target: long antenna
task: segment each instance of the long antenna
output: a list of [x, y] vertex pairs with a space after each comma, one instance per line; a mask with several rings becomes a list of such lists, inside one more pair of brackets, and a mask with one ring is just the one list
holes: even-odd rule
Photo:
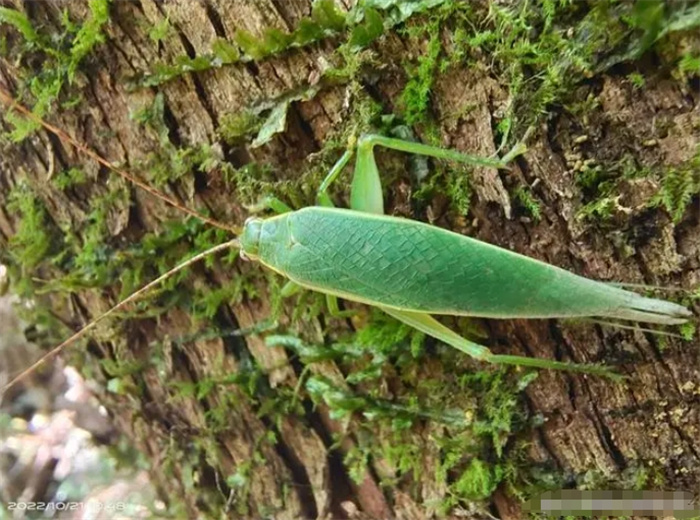
[[[228, 225], [208, 217], [188, 208], [173, 198], [160, 192], [126, 171], [119, 168], [64, 131], [52, 125], [15, 100], [7, 91], [0, 87], [0, 100], [14, 110], [19, 112], [59, 138], [62, 142], [72, 145], [80, 152], [148, 193], [154, 197], [185, 213], [213, 226], [239, 235], [241, 230], [237, 227]], [[54, 357], [66, 347], [73, 343], [95, 327], [99, 323], [159, 284], [173, 274], [210, 255], [229, 248], [240, 248], [238, 239], [234, 239], [215, 246], [185, 261], [142, 287], [107, 311], [91, 321], [80, 330], [42, 356], [36, 361], [13, 378], [4, 386], [0, 395], [29, 375], [37, 368]]]
[[67, 346], [73, 343], [93, 328], [100, 322], [105, 319], [159, 284], [173, 274], [210, 255], [229, 248], [239, 248], [240, 246], [238, 239], [234, 239], [229, 241], [215, 246], [188, 259], [142, 287], [90, 322], [80, 330], [42, 356], [27, 368], [10, 380], [11, 381], [2, 388], [2, 394], [31, 373], [38, 367], [55, 356]]
[[188, 208], [173, 198], [160, 192], [126, 171], [119, 168], [64, 131], [50, 124], [14, 99], [9, 93], [0, 87], [0, 99], [11, 108], [19, 112], [32, 121], [40, 125], [48, 131], [57, 136], [60, 140], [73, 146], [82, 153], [155, 197], [183, 212], [213, 226], [240, 235], [240, 229], [217, 221]]

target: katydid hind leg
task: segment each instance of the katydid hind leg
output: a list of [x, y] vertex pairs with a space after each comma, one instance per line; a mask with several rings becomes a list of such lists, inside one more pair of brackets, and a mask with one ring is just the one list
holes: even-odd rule
[[[399, 151], [442, 159], [473, 165], [503, 169], [507, 167], [507, 162], [497, 158], [486, 158], [460, 152], [456, 150], [438, 147], [418, 142], [410, 141], [373, 134], [365, 134], [359, 139], [358, 146], [358, 151], [363, 148], [371, 150], [377, 145], [387, 148]], [[511, 158], [525, 151], [524, 145], [516, 145], [516, 147], [507, 155]]]
[[609, 368], [599, 365], [569, 363], [552, 360], [511, 355], [495, 355], [487, 348], [466, 339], [440, 323], [428, 314], [399, 310], [382, 307], [383, 311], [400, 321], [454, 347], [476, 359], [495, 364], [503, 364], [545, 369], [573, 371], [603, 376], [618, 380], [623, 377], [615, 373]]
[[[374, 146], [380, 146], [399, 151], [454, 161], [479, 166], [498, 168], [506, 168], [507, 163], [515, 157], [525, 152], [527, 148], [521, 140], [503, 159], [481, 157], [463, 153], [454, 150], [437, 147], [416, 142], [393, 138], [375, 134], [365, 134], [358, 140], [356, 166], [352, 182], [351, 197], [351, 209], [377, 214], [384, 214], [384, 209], [380, 177], [374, 155]], [[323, 185], [323, 196], [327, 198], [325, 191], [328, 184], [337, 177], [337, 173], [332, 170]], [[333, 180], [327, 182], [329, 178]]]
[[[377, 214], [384, 214], [384, 208], [380, 175], [376, 163], [374, 155], [374, 146], [380, 146], [399, 151], [480, 166], [499, 168], [505, 168], [508, 161], [489, 158], [485, 158], [459, 152], [454, 150], [437, 147], [421, 143], [372, 134], [365, 134], [359, 140], [357, 146], [357, 156], [351, 191], [351, 209]], [[519, 143], [507, 155], [508, 160], [524, 152], [526, 148], [523, 143]], [[324, 180], [324, 195], [326, 185]]]
[[462, 337], [447, 327], [443, 325], [428, 314], [401, 310], [384, 307], [380, 307], [383, 311], [398, 320], [432, 337], [449, 344], [473, 358], [480, 360], [487, 360], [492, 354], [488, 348], [477, 344]]

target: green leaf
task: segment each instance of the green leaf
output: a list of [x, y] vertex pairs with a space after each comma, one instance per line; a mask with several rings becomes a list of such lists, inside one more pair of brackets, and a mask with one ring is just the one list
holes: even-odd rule
[[324, 31], [322, 26], [314, 21], [309, 19], [301, 20], [297, 29], [294, 33], [293, 38], [294, 41], [297, 45], [302, 46], [320, 39], [324, 36]]
[[664, 34], [672, 32], [689, 30], [700, 26], [700, 3], [693, 3], [691, 7], [679, 12], [675, 12], [671, 15], [667, 26], [664, 31]]
[[237, 47], [225, 39], [221, 38], [217, 38], [212, 45], [212, 51], [216, 57], [220, 59], [225, 64], [229, 64], [236, 63], [240, 57], [240, 52]]
[[269, 28], [264, 35], [264, 51], [265, 55], [278, 53], [288, 48], [294, 39], [292, 35], [286, 33], [276, 28]]
[[644, 34], [641, 41], [640, 46], [641, 51], [648, 49], [654, 42], [661, 33], [664, 26], [665, 16], [665, 3], [661, 0], [638, 0], [634, 5], [630, 21], [633, 26], [643, 30]]
[[364, 21], [353, 28], [349, 42], [351, 47], [356, 47], [363, 48], [367, 46], [382, 34], [384, 30], [384, 26], [382, 17], [377, 10], [371, 8], [367, 8], [364, 13]]
[[234, 35], [234, 39], [243, 52], [256, 60], [263, 59], [266, 55], [265, 49], [258, 38], [257, 38], [251, 33], [242, 29], [238, 29]]
[[0, 7], [0, 24], [5, 23], [11, 25], [21, 32], [25, 39], [30, 42], [35, 42], [38, 40], [38, 36], [31, 23], [25, 14], [16, 10], [2, 7]]
[[443, 4], [447, 0], [366, 0], [364, 4], [365, 8], [374, 8], [389, 11], [386, 18], [390, 25], [395, 25], [403, 22], [414, 15], [428, 10]]
[[107, 391], [113, 393], [121, 395], [125, 394], [124, 386], [120, 378], [113, 378], [108, 381], [107, 386]]
[[256, 148], [270, 141], [275, 134], [285, 131], [286, 125], [286, 118], [287, 112], [290, 102], [289, 100], [285, 100], [274, 107], [259, 132], [256, 138], [251, 145], [251, 147]]
[[327, 29], [338, 32], [342, 31], [345, 27], [345, 15], [336, 6], [333, 0], [320, 0], [315, 2], [312, 9], [312, 19], [320, 26]]

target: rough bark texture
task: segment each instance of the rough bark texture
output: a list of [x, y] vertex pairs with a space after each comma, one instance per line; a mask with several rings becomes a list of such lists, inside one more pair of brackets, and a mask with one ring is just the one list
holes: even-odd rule
[[[149, 365], [149, 345], [200, 330], [184, 310], [173, 309], [155, 318], [115, 324], [120, 334], [90, 342], [89, 357], [142, 361], [143, 369], [129, 376], [138, 392], [104, 393], [104, 402], [117, 424], [152, 461], [151, 475], [167, 501], [181, 503], [191, 518], [231, 510], [245, 517], [272, 514], [277, 518], [319, 517], [422, 518], [436, 513], [435, 501], [444, 497], [448, 483], [435, 478], [441, 452], [433, 440], [443, 427], [426, 420], [414, 424], [407, 437], [419, 449], [422, 471], [383, 487], [380, 481], [397, 469], [374, 457], [354, 481], [341, 461], [369, 435], [380, 440], [385, 431], [358, 425], [357, 418], [335, 420], [326, 402], [313, 406], [302, 390], [301, 408], [269, 418], [262, 399], [251, 399], [240, 385], [218, 384], [202, 395], [185, 395], [175, 389], [207, 379], [217, 381], [255, 362], [265, 375], [262, 384], [272, 392], [293, 392], [302, 377], [303, 364], [284, 347], [268, 347], [261, 335], [197, 340], [163, 350], [160, 368]], [[565, 113], [552, 116], [536, 133], [527, 152], [508, 173], [477, 169], [472, 176], [474, 195], [468, 221], [447, 211], [445, 197], [439, 194], [421, 213], [413, 212], [407, 178], [392, 186], [390, 200], [395, 213], [425, 219], [426, 213], [435, 223], [597, 279], [690, 287], [700, 282], [700, 224], [696, 200], [676, 227], [662, 209], [645, 209], [645, 194], [660, 189], [651, 179], [630, 180], [607, 231], [575, 217], [584, 197], [574, 178], [578, 159], [617, 160], [630, 153], [642, 164], [679, 164], [690, 158], [698, 141], [700, 95], [677, 82], [650, 74], [645, 89], [636, 90], [621, 76], [610, 74], [593, 78], [575, 94], [579, 100], [593, 94], [600, 100], [585, 126]], [[309, 0], [238, 2], [178, 0], [164, 3], [144, 0], [113, 3], [105, 41], [87, 60], [74, 88], [83, 98], [77, 106], [54, 111], [48, 118], [111, 161], [135, 168], [160, 144], [155, 130], [134, 123], [130, 114], [153, 103], [157, 91], [163, 94], [168, 138], [179, 147], [210, 143], [222, 159], [239, 167], [253, 160], [270, 166], [273, 177], [285, 179], [307, 168], [307, 160], [348, 117], [345, 85], [325, 87], [311, 100], [292, 103], [285, 131], [260, 149], [229, 146], [216, 134], [223, 117], [305, 85], [321, 70], [332, 45], [327, 42], [262, 61], [183, 76], [158, 87], [127, 90], [125, 79], [165, 61], [209, 52], [216, 37], [229, 38], [241, 27], [257, 35], [270, 26], [289, 31], [311, 12]], [[618, 482], [632, 469], [647, 467], [663, 475], [663, 487], [696, 491], [700, 482], [698, 341], [663, 340], [647, 333], [583, 324], [507, 320], [484, 322], [494, 351], [583, 362], [614, 361], [629, 378], [621, 385], [602, 378], [545, 371], [525, 390], [528, 413], [543, 420], [518, 434], [529, 443], [527, 464], [548, 467], [569, 482], [582, 482], [587, 474]], [[41, 199], [51, 222], [81, 231], [91, 210], [90, 199], [106, 192], [110, 183], [123, 182], [42, 130], [19, 145], [5, 144], [0, 162], [0, 246], [16, 234], [18, 214], [7, 210], [8, 194], [24, 177]], [[494, 153], [494, 115], [508, 99], [507, 88], [482, 70], [462, 68], [438, 78], [431, 101], [443, 145], [481, 155]], [[248, 328], [265, 321], [272, 310], [258, 266], [237, 262], [234, 267], [194, 268], [182, 283], [183, 291], [204, 286], [213, 289], [241, 276], [254, 277], [261, 296], [221, 305], [212, 322], [221, 329]], [[220, 221], [240, 224], [247, 214], [233, 188], [214, 172], [186, 176], [163, 187], [189, 207], [206, 208]], [[128, 203], [111, 207], [108, 242], [124, 245], [160, 228], [164, 220], [181, 218], [176, 211], [130, 186]], [[389, 113], [407, 79], [398, 56], [420, 53], [395, 34], [386, 34], [377, 45], [380, 72], [364, 85]], [[119, 286], [110, 289], [81, 291], [53, 298], [55, 315], [75, 329], [116, 302]], [[461, 391], [451, 370], [466, 371], [479, 365], [465, 359], [452, 366], [426, 361], [410, 377], [387, 365], [379, 385], [383, 397], [404, 396], [411, 378], [441, 378], [455, 396]], [[308, 341], [321, 343], [358, 323], [317, 316], [292, 324], [293, 304], [285, 304], [280, 323]], [[50, 173], [79, 165], [97, 181], [63, 192], [46, 180]], [[511, 202], [510, 190], [526, 183], [540, 203], [542, 217], [536, 223]], [[35, 24], [60, 31], [60, 10], [49, 2], [30, 2], [26, 8]], [[518, 501], [504, 484], [493, 495], [492, 512], [503, 518], [520, 517]], [[311, 372], [344, 387], [349, 368], [328, 360], [308, 365]], [[1, 59], [0, 85], [16, 92], [20, 76], [16, 61]], [[172, 28], [166, 38], [154, 44], [147, 31], [167, 18]], [[225, 479], [239, 472], [248, 480], [244, 492]], [[86, 7], [81, 1], [66, 4], [73, 17], [85, 16]], [[93, 359], [93, 376], [104, 384], [110, 377]], [[227, 416], [213, 429], [211, 413], [224, 407]], [[44, 267], [42, 277], [58, 276], [56, 269]], [[464, 514], [465, 502], [446, 514]], [[361, 382], [352, 390], [369, 391]]]

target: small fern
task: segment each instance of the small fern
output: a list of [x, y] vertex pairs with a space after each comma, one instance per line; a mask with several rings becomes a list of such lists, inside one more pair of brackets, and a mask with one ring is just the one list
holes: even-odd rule
[[661, 205], [668, 211], [671, 216], [674, 223], [679, 223], [683, 216], [694, 195], [700, 193], [700, 147], [694, 158], [686, 164], [678, 168], [671, 168], [665, 174], [662, 180], [660, 190], [650, 202], [650, 206], [655, 207]]
[[522, 186], [518, 186], [513, 193], [515, 199], [531, 216], [537, 223], [541, 217], [541, 210], [539, 202], [534, 197], [529, 189]]

